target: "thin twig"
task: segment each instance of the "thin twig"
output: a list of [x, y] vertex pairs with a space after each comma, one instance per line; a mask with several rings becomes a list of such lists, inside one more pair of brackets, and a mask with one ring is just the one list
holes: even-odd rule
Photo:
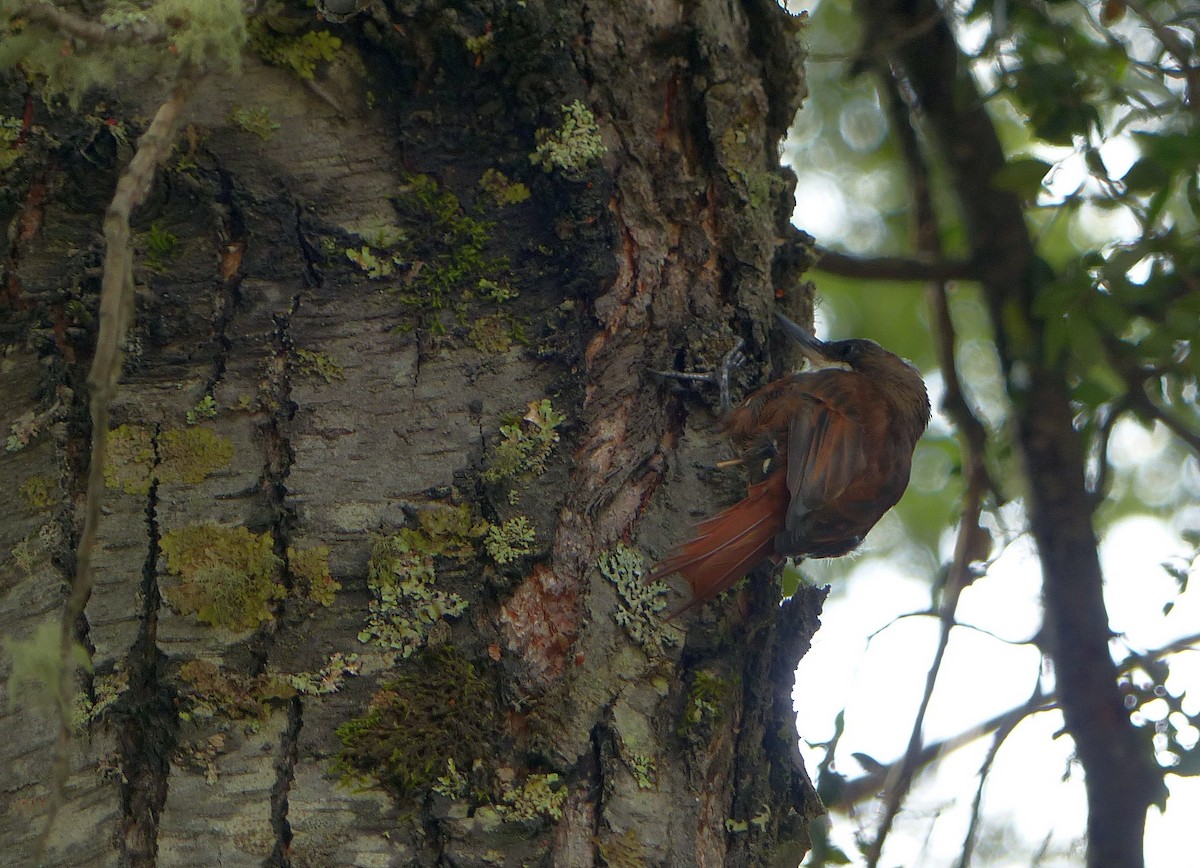
[[[965, 834], [957, 868], [968, 868], [974, 848], [980, 819], [984, 787], [999, 750], [1007, 738], [1028, 713], [1019, 716], [1013, 715], [996, 728], [992, 742], [979, 769], [977, 787], [972, 803], [968, 828]], [[1046, 700], [1039, 684], [1021, 710], [1036, 709]]]
[[[1055, 705], [1046, 694], [1034, 694], [1040, 698], [1035, 703], [1031, 701], [995, 716], [951, 737], [924, 745], [919, 756], [919, 768], [924, 768], [938, 758], [960, 749], [1003, 727], [1016, 724], [1033, 714], [1055, 709]], [[895, 764], [881, 764], [880, 766], [859, 777], [848, 779], [842, 785], [838, 802], [834, 806], [845, 809], [874, 797], [886, 786], [886, 782], [895, 774]]]
[[169, 156], [179, 116], [194, 83], [194, 76], [184, 72], [168, 100], [161, 105], [138, 144], [137, 151], [119, 179], [104, 221], [106, 249], [99, 308], [99, 330], [94, 359], [88, 380], [91, 387], [91, 446], [83, 527], [76, 554], [75, 574], [64, 607], [60, 628], [59, 729], [51, 775], [51, 797], [46, 826], [39, 837], [39, 861], [65, 797], [72, 727], [69, 715], [75, 692], [75, 667], [71, 664], [76, 643], [76, 625], [82, 618], [93, 584], [92, 563], [105, 488], [104, 468], [110, 404], [114, 398], [121, 373], [124, 338], [135, 309], [129, 222], [131, 213], [146, 197], [158, 166]]
[[976, 269], [972, 263], [959, 260], [929, 260], [900, 257], [868, 257], [851, 255], [818, 247], [815, 251], [818, 257], [815, 268], [835, 275], [863, 279], [906, 281], [919, 281], [976, 280]]

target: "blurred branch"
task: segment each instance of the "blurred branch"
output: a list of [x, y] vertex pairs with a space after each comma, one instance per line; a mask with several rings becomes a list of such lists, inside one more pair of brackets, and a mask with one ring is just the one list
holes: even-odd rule
[[106, 249], [100, 296], [98, 337], [88, 381], [91, 388], [91, 447], [81, 535], [76, 550], [75, 574], [61, 615], [58, 685], [60, 715], [59, 730], [50, 777], [51, 798], [45, 827], [40, 836], [38, 852], [43, 853], [65, 797], [73, 725], [68, 715], [74, 703], [76, 685], [73, 653], [77, 643], [76, 626], [82, 618], [93, 585], [92, 558], [95, 550], [105, 485], [104, 470], [110, 406], [120, 381], [124, 339], [134, 311], [134, 291], [130, 237], [130, 217], [133, 210], [144, 201], [159, 165], [169, 157], [179, 116], [194, 83], [193, 74], [185, 72], [167, 101], [160, 105], [151, 123], [139, 141], [136, 153], [120, 176], [103, 223]]
[[1128, 391], [1123, 399], [1129, 408], [1160, 422], [1200, 457], [1200, 434], [1188, 427], [1185, 423], [1153, 401], [1145, 390], [1145, 382], [1164, 373], [1163, 369], [1156, 367], [1146, 367], [1130, 354], [1126, 346], [1114, 336], [1104, 335], [1103, 342], [1110, 363], [1126, 384]]
[[110, 28], [101, 23], [82, 18], [49, 2], [30, 2], [19, 5], [11, 15], [23, 16], [32, 22], [49, 26], [62, 32], [68, 36], [96, 44], [125, 45], [138, 43], [149, 44], [165, 42], [169, 32], [158, 23], [147, 18], [121, 28]]
[[[966, 400], [958, 374], [955, 353], [955, 332], [949, 306], [945, 277], [933, 277], [928, 293], [934, 312], [934, 343], [945, 384], [943, 408], [956, 424], [962, 447], [965, 484], [961, 521], [938, 612], [939, 622], [938, 646], [926, 676], [926, 682], [904, 757], [888, 776], [875, 837], [864, 851], [869, 868], [877, 866], [888, 834], [921, 764], [924, 722], [956, 619], [956, 612], [961, 593], [975, 578], [969, 565], [979, 557], [980, 520], [985, 492], [995, 488], [988, 474], [984, 458], [988, 434]], [[885, 106], [900, 144], [913, 204], [914, 247], [936, 265], [944, 262], [939, 226], [930, 185], [930, 173], [916, 130], [917, 107], [911, 101], [911, 90], [891, 65], [879, 68]]]
[[1140, 0], [1123, 0], [1123, 5], [1141, 19], [1163, 46], [1179, 65], [1187, 86], [1187, 103], [1194, 113], [1200, 114], [1200, 67], [1191, 64], [1190, 47], [1172, 29], [1159, 22]]
[[[917, 769], [923, 769], [939, 758], [968, 745], [987, 735], [1006, 728], [1011, 729], [1031, 715], [1057, 708], [1048, 695], [1036, 692], [1026, 703], [995, 716], [957, 735], [923, 746], [918, 756]], [[845, 809], [874, 797], [885, 787], [888, 781], [895, 774], [896, 764], [882, 764], [859, 777], [846, 780], [842, 786], [840, 799], [830, 806]]]
[[919, 259], [900, 257], [865, 257], [846, 254], [819, 247], [815, 250], [819, 258], [813, 267], [835, 275], [863, 279], [910, 281], [976, 280], [976, 270], [970, 262], [956, 260], [930, 259]]
[[[1143, 866], [1145, 821], [1148, 808], [1166, 795], [1161, 772], [1125, 708], [1109, 646], [1111, 627], [1104, 600], [1103, 581], [1081, 435], [1074, 427], [1075, 416], [1066, 368], [1044, 354], [1044, 320], [1033, 315], [1040, 271], [1021, 196], [992, 182], [1008, 163], [994, 121], [984, 105], [948, 21], [941, 20], [920, 38], [903, 42], [890, 56], [915, 98], [921, 126], [944, 165], [961, 217], [971, 261], [977, 266], [1012, 407], [1013, 432], [1024, 462], [1029, 522], [1042, 568], [1046, 647], [1053, 663], [1058, 701], [1083, 769], [1088, 802], [1088, 864], [1094, 868], [1112, 865]], [[887, 44], [891, 30], [909, 28], [939, 8], [936, 0], [866, 0], [861, 5], [864, 33], [878, 44]]]

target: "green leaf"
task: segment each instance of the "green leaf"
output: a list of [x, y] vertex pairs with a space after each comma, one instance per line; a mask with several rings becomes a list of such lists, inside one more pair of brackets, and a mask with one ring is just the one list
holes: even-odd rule
[[1033, 157], [1023, 157], [1008, 162], [992, 176], [992, 185], [998, 189], [1007, 190], [1018, 193], [1028, 200], [1035, 199], [1042, 187], [1043, 180], [1052, 168], [1051, 164]]

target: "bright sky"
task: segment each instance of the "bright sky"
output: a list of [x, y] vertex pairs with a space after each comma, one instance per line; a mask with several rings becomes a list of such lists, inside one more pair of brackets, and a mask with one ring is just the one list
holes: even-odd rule
[[[835, 715], [845, 706], [845, 730], [835, 765], [845, 776], [856, 777], [862, 768], [850, 754], [860, 752], [889, 764], [904, 750], [936, 642], [937, 624], [933, 618], [895, 618], [928, 605], [928, 577], [899, 575], [890, 565], [867, 554], [833, 590], [812, 649], [798, 668], [795, 698], [801, 737], [815, 743], [832, 737]], [[962, 596], [958, 620], [995, 635], [956, 627], [927, 718], [925, 739], [936, 742], [1024, 702], [1035, 686], [1040, 666], [1039, 655], [1030, 646], [1011, 644], [1029, 638], [1040, 623], [1040, 570], [1031, 544], [1020, 539]], [[990, 825], [1010, 825], [1002, 850], [1010, 855], [986, 860], [980, 852], [975, 864], [1027, 866], [1047, 835], [1052, 835], [1050, 851], [1065, 852], [1082, 836], [1086, 813], [1080, 769], [1071, 765], [1071, 779], [1062, 781], [1072, 751], [1068, 738], [1053, 738], [1062, 721], [1056, 712], [1026, 719], [1011, 735], [998, 755], [984, 794], [984, 814]], [[1101, 554], [1107, 579], [1106, 599], [1114, 626], [1138, 649], [1158, 648], [1177, 638], [1200, 633], [1200, 594], [1183, 595], [1166, 617], [1162, 606], [1176, 598], [1176, 584], [1159, 566], [1167, 558], [1187, 555], [1189, 547], [1162, 522], [1145, 516], [1120, 521], [1106, 536]], [[883, 864], [937, 868], [957, 864], [977, 781], [977, 771], [990, 742], [989, 737], [944, 758], [940, 769], [914, 790], [885, 850]], [[1152, 810], [1146, 840], [1147, 866], [1178, 867], [1181, 853], [1195, 852], [1195, 819], [1200, 816], [1200, 779], [1168, 776], [1171, 795], [1165, 815]], [[1200, 693], [1200, 652], [1192, 651], [1173, 656], [1170, 691]], [[857, 855], [853, 837], [859, 821], [838, 817], [834, 821], [833, 838], [848, 855]], [[1043, 865], [1082, 865], [1082, 849], [1069, 858], [1043, 861]], [[819, 763], [823, 752], [801, 745], [811, 772]], [[1135, 445], [1143, 433], [1132, 425], [1120, 436]], [[873, 805], [860, 818], [869, 834], [875, 825]], [[813, 561], [803, 569], [820, 581], [821, 565]], [[1200, 710], [1200, 701], [1192, 700], [1189, 715]]]

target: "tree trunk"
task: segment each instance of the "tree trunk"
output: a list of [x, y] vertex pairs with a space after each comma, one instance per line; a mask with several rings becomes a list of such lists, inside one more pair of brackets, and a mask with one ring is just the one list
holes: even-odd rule
[[[753, 364], [737, 374], [744, 389], [769, 370], [767, 324], [777, 296], [802, 316], [810, 301], [793, 282], [804, 246], [789, 228], [792, 188], [776, 150], [803, 92], [795, 21], [769, 0], [675, 4], [382, 3], [342, 26], [304, 21], [345, 41], [311, 81], [286, 57], [295, 37], [269, 27], [252, 38], [242, 78], [205, 78], [188, 105], [179, 150], [137, 218], [137, 316], [113, 417], [95, 584], [78, 634], [92, 655], [66, 796], [42, 861], [49, 865], [797, 864], [807, 847], [807, 821], [821, 809], [796, 751], [791, 674], [816, 628], [822, 594], [804, 590], [781, 609], [766, 575], [676, 624], [658, 611], [679, 598], [644, 586], [638, 571], [741, 489], [737, 473], [710, 469], [723, 449], [711, 409], [669, 389], [649, 370], [711, 366], [742, 336]], [[87, 366], [92, 352], [102, 213], [140, 122], [154, 108], [129, 87], [102, 109], [92, 99], [79, 114], [34, 109], [58, 142], [22, 154], [0, 201], [15, 238], [6, 264], [0, 392], [6, 429], [1, 630], [20, 639], [62, 609], [88, 466]], [[4, 715], [6, 786], [0, 837], [13, 864], [32, 864], [48, 811], [54, 723], [31, 690], [15, 690], [16, 706]]]

